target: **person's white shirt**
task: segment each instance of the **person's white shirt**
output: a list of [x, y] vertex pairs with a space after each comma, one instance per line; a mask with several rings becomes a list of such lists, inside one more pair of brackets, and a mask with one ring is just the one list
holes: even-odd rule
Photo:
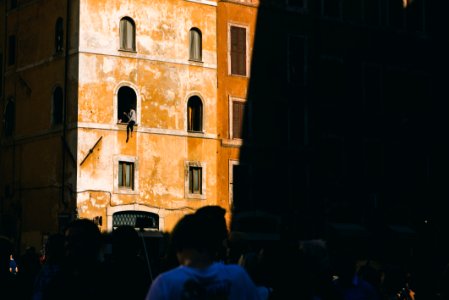
[[198, 292], [203, 293], [205, 299], [215, 299], [217, 296], [219, 299], [254, 300], [266, 299], [255, 285], [247, 273], [241, 266], [234, 264], [224, 264], [219, 262], [215, 262], [205, 268], [196, 268], [185, 266], [181, 266], [165, 272], [158, 275], [151, 285], [145, 300], [159, 300], [170, 299], [177, 300], [190, 293], [193, 295]]

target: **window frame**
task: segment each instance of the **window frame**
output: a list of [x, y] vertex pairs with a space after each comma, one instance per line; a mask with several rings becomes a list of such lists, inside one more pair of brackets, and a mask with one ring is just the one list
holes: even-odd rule
[[[227, 52], [228, 64], [228, 75], [230, 76], [245, 77], [249, 77], [250, 75], [249, 64], [249, 26], [231, 22], [229, 23], [228, 24], [228, 42], [227, 40], [228, 46]], [[232, 73], [232, 51], [231, 47], [232, 47], [231, 43], [232, 35], [231, 33], [232, 27], [244, 28], [245, 30], [245, 75]]]
[[16, 56], [17, 48], [17, 39], [16, 35], [12, 34], [8, 36], [8, 41], [7, 45], [8, 49], [7, 58], [7, 66], [12, 67], [10, 66], [14, 66], [17, 62], [17, 54]]
[[[119, 111], [118, 113], [119, 105], [119, 92], [122, 87], [126, 87], [131, 89], [134, 91], [136, 98], [135, 108], [136, 114], [136, 118], [137, 120], [135, 125], [133, 126], [138, 126], [139, 123], [140, 125], [141, 117], [140, 109], [141, 107], [141, 99], [136, 87], [133, 83], [129, 82], [120, 82], [116, 87], [113, 96], [113, 104], [114, 102], [113, 112], [111, 120], [111, 123], [116, 125], [117, 126], [121, 125], [125, 125], [128, 123], [126, 122], [118, 122], [118, 117]], [[119, 128], [121, 127], [117, 127], [115, 128]]]
[[[184, 166], [185, 170], [185, 198], [190, 199], [198, 199], [203, 200], [207, 198], [206, 193], [207, 189], [206, 188], [206, 164], [205, 162], [195, 161], [186, 161]], [[195, 168], [196, 169], [200, 169], [201, 171], [201, 188], [200, 186], [201, 191], [199, 193], [195, 192], [192, 192], [190, 189], [192, 183], [191, 174], [190, 170]]]
[[[138, 186], [139, 178], [139, 165], [138, 158], [134, 156], [116, 155], [114, 158], [113, 169], [114, 167], [114, 174], [113, 178], [114, 182], [113, 185], [114, 189], [114, 193], [119, 194], [139, 194], [139, 184]], [[119, 186], [119, 168], [121, 163], [129, 164], [133, 164], [133, 187]]]
[[55, 53], [58, 54], [62, 53], [64, 48], [64, 21], [62, 17], [58, 17], [55, 24]]
[[[251, 165], [247, 163], [243, 163], [236, 159], [229, 159], [228, 164], [228, 197], [229, 206], [233, 211], [234, 209], [234, 166], [238, 166], [240, 165], [244, 166], [248, 168], [248, 175], [251, 179], [253, 171]], [[248, 188], [249, 198], [247, 203], [251, 204], [253, 200], [252, 183], [251, 181]]]
[[[186, 119], [186, 131], [190, 133], [204, 133], [204, 102], [202, 98], [198, 95], [194, 94], [188, 97], [186, 107], [186, 115], [185, 113]], [[198, 118], [190, 118], [190, 104], [189, 106], [191, 99], [193, 102], [193, 98], [197, 98], [200, 104], [198, 113], [200, 114], [199, 119], [200, 125], [199, 123], [200, 130], [193, 130], [194, 124], [190, 125], [192, 123]]]
[[[10, 96], [7, 100], [5, 106], [5, 108], [3, 114], [4, 122], [3, 127], [4, 125], [3, 130], [4, 136], [8, 137], [12, 137], [14, 135], [16, 119], [16, 105], [14, 97]], [[8, 109], [11, 109], [12, 109], [12, 111], [8, 111]], [[9, 128], [8, 128], [7, 124], [10, 124]], [[10, 108], [10, 104], [11, 105], [13, 106]]]
[[[199, 28], [195, 27], [192, 27], [189, 31], [189, 60], [195, 62], [202, 62], [203, 43], [202, 42], [202, 32]], [[194, 53], [197, 51], [194, 51], [195, 46], [200, 48], [199, 49], [199, 53], [198, 57], [195, 57]], [[196, 41], [200, 45], [194, 44], [193, 37], [196, 33], [198, 38]]]
[[[136, 25], [135, 20], [128, 16], [125, 16], [120, 19], [119, 24], [119, 49], [120, 51], [131, 52], [137, 52], [136, 45]], [[132, 26], [132, 33], [131, 48], [126, 47], [129, 46], [127, 41], [128, 37], [127, 35], [128, 31], [129, 31], [127, 27], [123, 28], [123, 24], [127, 25]]]
[[[248, 139], [250, 136], [251, 130], [250, 126], [251, 122], [251, 113], [250, 104], [246, 99], [237, 97], [229, 96], [229, 138], [232, 140], [242, 141], [245, 139], [244, 138]], [[243, 128], [240, 130], [242, 131], [241, 137], [235, 137], [234, 134], [234, 103], [236, 102], [245, 103], [245, 109], [247, 110], [244, 114], [241, 125], [243, 127], [244, 121], [246, 122], [246, 134], [247, 136], [245, 137], [245, 133]], [[245, 114], [247, 119], [245, 120], [245, 119]]]

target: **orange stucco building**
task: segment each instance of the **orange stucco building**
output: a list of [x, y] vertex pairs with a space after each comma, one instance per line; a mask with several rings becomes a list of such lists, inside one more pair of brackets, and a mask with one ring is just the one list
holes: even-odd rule
[[[2, 124], [0, 171], [2, 232], [11, 237], [22, 247], [29, 245], [40, 247], [44, 236], [61, 229], [71, 219], [81, 217], [95, 220], [104, 232], [124, 222], [143, 222], [143, 227], [168, 232], [180, 217], [205, 205], [217, 204], [227, 209], [229, 221], [232, 205], [232, 166], [237, 164], [242, 137], [238, 128], [230, 129], [244, 122], [231, 122], [232, 101], [245, 102], [249, 74], [250, 52], [257, 6], [253, 2], [193, 0], [119, 1], [93, 0], [3, 1], [5, 16], [4, 40], [0, 52], [3, 56], [3, 89], [1, 105], [5, 120]], [[232, 28], [241, 29], [236, 35], [244, 38], [244, 54], [244, 74], [232, 74], [229, 49]], [[127, 138], [127, 114], [132, 106], [136, 111], [136, 119], [132, 134]], [[243, 111], [236, 110], [234, 118]]]

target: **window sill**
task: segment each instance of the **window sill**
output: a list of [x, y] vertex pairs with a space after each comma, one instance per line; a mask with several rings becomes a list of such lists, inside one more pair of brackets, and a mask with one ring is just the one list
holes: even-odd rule
[[243, 140], [241, 139], [222, 139], [222, 144], [223, 146], [234, 147], [241, 147], [243, 144]]
[[189, 59], [189, 61], [188, 59], [189, 63], [196, 65], [202, 65], [205, 63], [201, 60]]
[[202, 200], [206, 199], [206, 195], [202, 194], [192, 194], [188, 193], [186, 196], [186, 198], [191, 199], [197, 199]]
[[118, 51], [122, 52], [133, 53], [137, 53], [137, 51], [132, 49], [118, 49]]
[[120, 188], [113, 191], [115, 192], [113, 193], [118, 194], [122, 194], [133, 195], [137, 195], [140, 193], [136, 190], [128, 189], [124, 188]]

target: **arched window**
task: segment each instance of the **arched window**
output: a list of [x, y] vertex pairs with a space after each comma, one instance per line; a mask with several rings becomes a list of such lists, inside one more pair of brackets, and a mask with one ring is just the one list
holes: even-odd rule
[[53, 125], [57, 125], [62, 124], [63, 120], [63, 109], [64, 105], [63, 100], [63, 92], [61, 87], [56, 87], [53, 93], [52, 114], [52, 121]]
[[191, 60], [198, 61], [202, 61], [202, 36], [201, 31], [197, 28], [193, 28], [191, 29], [190, 30], [190, 36], [189, 55], [189, 59]]
[[197, 132], [201, 132], [202, 130], [202, 114], [203, 116], [202, 109], [203, 107], [201, 99], [197, 96], [193, 96], [189, 98], [187, 106], [187, 129], [188, 131]]
[[124, 113], [128, 113], [131, 107], [132, 108], [137, 109], [136, 105], [137, 101], [137, 97], [135, 91], [131, 88], [127, 86], [124, 86], [119, 89], [117, 99], [117, 117], [118, 123], [125, 123], [129, 122], [127, 117]]
[[129, 17], [125, 17], [120, 20], [120, 49], [123, 50], [131, 51], [135, 51], [135, 25], [134, 21], [130, 18]]
[[58, 18], [56, 22], [55, 29], [55, 52], [58, 53], [62, 51], [63, 49], [63, 36], [64, 32], [63, 25], [63, 20], [62, 18]]
[[15, 122], [15, 105], [14, 98], [10, 97], [7, 102], [4, 113], [4, 128], [5, 136], [10, 136], [13, 134]]

